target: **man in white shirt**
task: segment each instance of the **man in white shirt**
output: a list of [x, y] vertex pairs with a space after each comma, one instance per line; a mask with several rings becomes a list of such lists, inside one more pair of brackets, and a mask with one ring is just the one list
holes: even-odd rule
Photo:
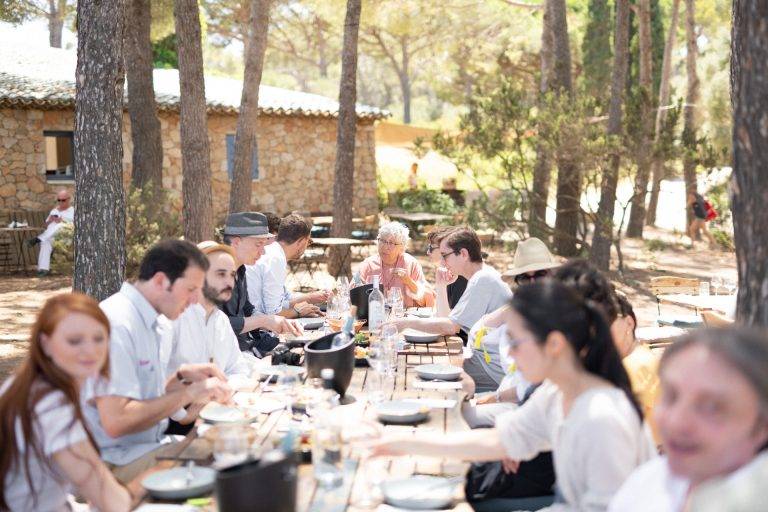
[[268, 245], [264, 249], [265, 253], [254, 265], [246, 266], [246, 275], [249, 299], [253, 305], [256, 313], [271, 315], [279, 314], [288, 318], [309, 317], [316, 317], [321, 315], [320, 309], [315, 305], [328, 299], [328, 292], [320, 291], [307, 294], [292, 294], [287, 288], [288, 261], [300, 259], [311, 242], [312, 223], [302, 215], [291, 214], [280, 220], [276, 242]]
[[130, 481], [142, 471], [154, 465], [158, 449], [169, 440], [164, 434], [170, 417], [183, 423], [194, 421], [200, 409], [210, 400], [226, 402], [232, 396], [223, 373], [212, 364], [181, 366], [173, 376], [166, 375], [168, 357], [162, 337], [170, 335], [170, 320], [174, 320], [190, 305], [198, 301], [208, 264], [204, 255], [191, 243], [180, 240], [163, 240], [148, 250], [140, 266], [138, 279], [135, 284], [124, 283], [119, 292], [104, 300], [100, 305], [110, 321], [110, 381], [92, 383], [84, 394], [84, 413], [103, 459], [112, 465], [116, 478], [122, 482]]
[[74, 208], [71, 204], [71, 195], [66, 189], [62, 189], [57, 192], [57, 206], [51, 210], [45, 222], [47, 227], [44, 232], [36, 237], [32, 238], [27, 241], [30, 246], [40, 244], [37, 267], [38, 269], [37, 274], [40, 278], [50, 273], [50, 261], [53, 248], [53, 240], [56, 234], [65, 224], [74, 222]]
[[198, 248], [206, 255], [210, 266], [206, 273], [201, 303], [190, 305], [173, 323], [173, 343], [167, 371], [171, 375], [184, 364], [214, 363], [229, 378], [247, 378], [250, 374], [250, 366], [239, 346], [228, 317], [219, 309], [220, 305], [231, 298], [236, 272], [235, 253], [231, 247], [211, 241], [206, 241], [198, 244]]

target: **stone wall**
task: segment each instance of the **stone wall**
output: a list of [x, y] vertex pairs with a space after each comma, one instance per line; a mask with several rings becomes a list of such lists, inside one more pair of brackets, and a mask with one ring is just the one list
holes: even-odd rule
[[[336, 136], [336, 119], [264, 116], [258, 122], [260, 178], [252, 182], [254, 208], [283, 214], [293, 210], [329, 213], [332, 209], [333, 182]], [[45, 147], [43, 130], [72, 131], [74, 124], [73, 111], [48, 111], [0, 109], [0, 209], [18, 209], [45, 210], [53, 207], [55, 191], [63, 186], [71, 189], [73, 184], [47, 183], [45, 175]], [[373, 122], [360, 122], [357, 133], [354, 208], [356, 217], [377, 212], [375, 146]], [[213, 193], [215, 218], [218, 223], [226, 216], [230, 186], [227, 171], [226, 134], [235, 134], [237, 117], [227, 115], [210, 115], [209, 122]], [[162, 113], [160, 117], [163, 142], [163, 186], [169, 192], [172, 203], [177, 209], [181, 201], [181, 156], [178, 113]], [[126, 185], [130, 180], [132, 147], [128, 113], [124, 117], [124, 176]]]

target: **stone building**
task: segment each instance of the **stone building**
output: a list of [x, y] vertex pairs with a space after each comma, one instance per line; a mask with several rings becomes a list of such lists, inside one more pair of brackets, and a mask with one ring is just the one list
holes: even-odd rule
[[[76, 56], [73, 51], [50, 48], [41, 49], [2, 47], [0, 51], [0, 209], [46, 210], [52, 207], [55, 190], [65, 186], [74, 186], [73, 142]], [[260, 115], [257, 126], [258, 150], [253, 163], [252, 197], [254, 208], [281, 214], [294, 210], [317, 212], [331, 212], [338, 103], [326, 97], [266, 86], [260, 88]], [[215, 219], [221, 220], [227, 212], [238, 109], [242, 86], [239, 80], [217, 77], [205, 77]], [[181, 161], [178, 72], [174, 70], [155, 70], [154, 79], [163, 143], [163, 184], [177, 208], [181, 200]], [[371, 107], [357, 105], [358, 116], [353, 206], [355, 215], [362, 216], [377, 212], [374, 122], [388, 116], [387, 112]], [[132, 147], [128, 111], [123, 114], [123, 163], [125, 184], [130, 180]]]

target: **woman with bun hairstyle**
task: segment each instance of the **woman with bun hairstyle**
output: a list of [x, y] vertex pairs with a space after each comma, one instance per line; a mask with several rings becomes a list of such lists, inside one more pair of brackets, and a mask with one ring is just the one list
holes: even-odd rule
[[642, 412], [632, 392], [628, 377], [612, 339], [609, 327], [601, 308], [561, 283], [550, 279], [519, 287], [511, 301], [506, 323], [511, 355], [527, 381], [542, 384], [522, 406], [498, 417], [495, 428], [469, 431], [441, 436], [389, 436], [375, 442], [372, 453], [380, 455], [426, 455], [476, 461], [499, 460], [506, 457], [515, 461], [529, 460], [542, 451], [552, 450], [559, 496], [551, 510], [566, 511], [604, 511], [617, 490], [632, 471], [655, 454], [654, 446], [644, 425]]
[[32, 329], [28, 354], [18, 370], [0, 388], [0, 511], [55, 511], [70, 510], [67, 498], [68, 492], [75, 491], [97, 509], [103, 511], [122, 511], [130, 509], [131, 498], [127, 490], [120, 486], [101, 460], [82, 414], [80, 403], [80, 390], [89, 378], [108, 377], [108, 349], [110, 324], [94, 299], [79, 293], [68, 293], [54, 296], [44, 304]]

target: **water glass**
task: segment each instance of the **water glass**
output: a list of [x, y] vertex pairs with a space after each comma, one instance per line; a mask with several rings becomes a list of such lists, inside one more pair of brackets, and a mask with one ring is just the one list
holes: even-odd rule
[[248, 436], [248, 432], [244, 429], [250, 428], [242, 425], [218, 425], [217, 428], [218, 433], [214, 440], [213, 447], [213, 457], [218, 467], [226, 467], [241, 463], [247, 459], [250, 453], [250, 446]]
[[387, 292], [387, 303], [391, 311], [391, 315], [395, 318], [403, 318], [405, 313], [404, 308], [404, 303], [402, 291], [399, 287], [392, 287]]

